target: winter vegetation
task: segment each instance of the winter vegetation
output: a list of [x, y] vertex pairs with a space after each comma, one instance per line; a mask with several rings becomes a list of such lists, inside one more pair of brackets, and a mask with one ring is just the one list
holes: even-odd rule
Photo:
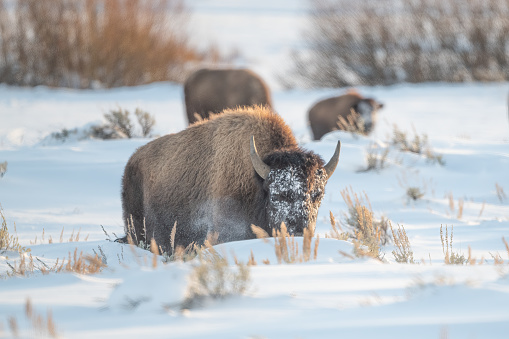
[[[505, 66], [479, 58], [479, 67], [470, 66], [458, 49], [447, 50], [448, 44], [466, 49], [473, 59], [484, 50], [494, 60], [502, 60], [493, 43], [504, 38], [507, 6], [503, 1], [380, 1], [385, 6], [373, 7], [374, 2], [328, 1], [198, 1], [182, 3], [173, 1], [53, 1], [53, 13], [44, 1], [0, 0], [0, 165], [0, 338], [29, 338], [219, 338], [480, 338], [505, 339], [509, 330], [509, 175], [509, 128]], [[240, 50], [238, 65], [251, 67], [269, 81], [274, 108], [290, 126], [301, 147], [329, 160], [339, 139], [342, 145], [338, 167], [327, 184], [314, 231], [309, 229], [301, 236], [290, 235], [284, 224], [270, 235], [253, 224], [254, 239], [217, 244], [213, 235], [201, 246], [175, 247], [176, 222], [170, 234], [171, 256], [156, 243], [115, 242], [124, 235], [119, 185], [125, 164], [134, 151], [158, 135], [177, 133], [188, 126], [180, 81], [189, 69], [213, 57], [214, 53], [229, 53], [234, 41]], [[327, 61], [307, 60], [309, 73], [315, 64], [342, 81], [316, 77], [318, 89], [298, 88], [288, 90], [277, 87], [292, 50], [298, 49], [299, 58], [312, 55], [300, 36], [309, 16], [325, 3], [333, 6], [325, 13], [345, 19], [335, 30], [354, 34], [336, 42], [348, 51], [333, 73]], [[315, 101], [348, 90], [327, 87], [362, 83], [356, 90], [385, 103], [376, 127], [368, 137], [351, 130], [331, 132], [314, 142], [305, 114]], [[150, 45], [155, 41], [131, 31], [140, 21], [125, 23], [128, 9], [142, 14], [149, 3], [181, 18], [189, 14], [190, 30], [177, 30], [190, 51], [179, 66], [165, 65], [166, 74], [138, 69], [146, 64], [127, 52], [148, 57], [147, 64], [157, 66], [155, 52], [166, 53], [157, 44], [147, 49], [136, 37]], [[115, 19], [123, 34], [110, 30], [111, 40], [87, 42], [88, 33], [73, 42], [76, 64], [62, 62], [58, 52], [18, 63], [24, 49], [2, 49], [16, 47], [13, 22], [42, 29], [27, 29], [19, 39], [44, 42], [45, 28], [66, 22], [59, 34], [78, 31], [93, 16], [88, 7], [105, 9], [95, 13], [103, 24]], [[333, 7], [340, 2], [344, 9], [363, 15], [339, 15]], [[218, 52], [200, 51], [193, 46], [211, 46], [217, 44]], [[462, 39], [440, 35], [446, 31], [463, 32]], [[363, 47], [377, 47], [373, 63]], [[90, 55], [102, 56], [94, 62], [105, 67], [89, 67]], [[82, 8], [79, 23], [71, 14], [77, 8]], [[283, 78], [290, 83], [296, 80], [294, 73]], [[381, 53], [378, 44], [386, 43], [387, 53]], [[494, 82], [493, 69], [504, 81]], [[445, 82], [469, 80], [473, 83], [450, 84]], [[109, 53], [85, 54], [90, 49]], [[116, 12], [108, 6], [127, 6]], [[161, 31], [141, 25], [153, 34]], [[388, 40], [379, 40], [379, 34], [386, 34]], [[380, 59], [387, 67], [378, 69]], [[157, 19], [162, 11], [151, 12]], [[204, 39], [214, 33], [217, 39]]]
[[397, 0], [367, 1], [330, 0], [311, 0], [308, 28], [305, 32], [307, 50], [294, 51], [294, 82], [286, 80], [285, 85], [290, 87], [298, 84], [313, 87], [338, 87], [360, 85], [387, 85], [404, 82], [416, 83], [434, 81], [460, 82], [481, 81], [501, 81], [509, 79], [509, 55], [507, 51], [509, 26], [509, 4], [503, 0], [447, 0], [401, 1]]
[[34, 86], [40, 85], [79, 88], [96, 88], [140, 85], [157, 81], [183, 81], [186, 75], [198, 64], [205, 61], [212, 63], [221, 60], [217, 50], [212, 47], [197, 49], [189, 44], [187, 35], [188, 11], [182, 0], [159, 0], [151, 1], [131, 0], [127, 1], [117, 0], [57, 0], [53, 1], [23, 0], [16, 1], [0, 0], [0, 82], [13, 85]]

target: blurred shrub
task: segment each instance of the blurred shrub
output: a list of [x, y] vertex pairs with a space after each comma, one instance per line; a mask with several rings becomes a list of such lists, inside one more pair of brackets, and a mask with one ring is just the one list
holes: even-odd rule
[[307, 50], [294, 53], [294, 79], [284, 79], [283, 84], [288, 87], [303, 85], [311, 87], [339, 87], [355, 85], [383, 85], [405, 82], [447, 81], [452, 82], [479, 81], [500, 81], [509, 80], [509, 3], [505, 0], [432, 0], [406, 1], [394, 0], [360, 1], [338, 0], [310, 0], [309, 28], [305, 35]]
[[214, 48], [201, 52], [190, 46], [186, 32], [189, 13], [181, 0], [60, 0], [43, 1], [39, 0], [18, 0], [12, 1], [0, 0], [0, 82], [15, 85], [26, 85], [31, 86], [42, 85], [78, 88], [129, 86], [159, 81], [183, 81], [189, 67], [199, 62], [207, 60], [212, 63], [220, 58]]
[[155, 118], [147, 112], [137, 108], [134, 113], [141, 128], [141, 134], [137, 134], [135, 130], [135, 125], [129, 116], [130, 112], [126, 109], [119, 108], [115, 110], [110, 110], [110, 112], [103, 115], [107, 123], [102, 125], [93, 125], [88, 133], [94, 138], [107, 140], [108, 139], [115, 139], [132, 138], [137, 136], [144, 137], [150, 137], [152, 133], [152, 129], [155, 124]]

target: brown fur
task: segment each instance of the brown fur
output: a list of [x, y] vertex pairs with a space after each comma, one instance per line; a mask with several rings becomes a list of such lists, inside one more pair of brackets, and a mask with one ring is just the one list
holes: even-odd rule
[[[305, 152], [300, 149], [290, 129], [278, 115], [265, 107], [258, 106], [234, 110], [228, 110], [207, 120], [195, 123], [181, 132], [158, 138], [139, 148], [131, 157], [126, 166], [123, 178], [122, 200], [124, 221], [133, 218], [136, 235], [132, 234], [134, 239], [149, 241], [153, 237], [163, 249], [169, 250], [171, 229], [176, 220], [177, 225], [175, 245], [186, 246], [192, 242], [202, 243], [211, 230], [218, 233], [220, 242], [253, 238], [250, 228], [251, 223], [267, 228], [266, 200], [267, 194], [264, 182], [255, 172], [250, 157], [250, 137], [254, 135], [259, 156], [276, 169], [278, 162], [285, 163], [285, 158], [299, 157], [303, 159], [299, 164], [306, 168], [304, 176], [315, 172], [323, 166], [323, 161], [312, 152]], [[323, 194], [320, 190], [321, 195], [314, 203], [317, 210]], [[143, 233], [143, 223], [145, 219], [147, 238]], [[126, 225], [126, 235], [130, 231]]]
[[[352, 109], [357, 112], [357, 108], [360, 102], [365, 102], [371, 106], [374, 110], [372, 116], [376, 115], [377, 110], [383, 107], [383, 105], [370, 98], [365, 98], [360, 94], [354, 90], [352, 90], [343, 95], [326, 99], [318, 102], [312, 106], [308, 113], [309, 122], [313, 133], [314, 140], [320, 140], [322, 136], [334, 130], [342, 129], [342, 125], [337, 125], [340, 117], [347, 119], [350, 114]], [[373, 129], [374, 125], [369, 126], [365, 126], [365, 134], [367, 134]]]
[[232, 109], [240, 106], [263, 105], [271, 107], [271, 96], [268, 87], [260, 77], [250, 70], [244, 69], [201, 69], [191, 75], [186, 81], [184, 85], [184, 92], [187, 116], [189, 125], [201, 119], [197, 119], [196, 113], [203, 119], [209, 118], [210, 113], [219, 113], [228, 108]]

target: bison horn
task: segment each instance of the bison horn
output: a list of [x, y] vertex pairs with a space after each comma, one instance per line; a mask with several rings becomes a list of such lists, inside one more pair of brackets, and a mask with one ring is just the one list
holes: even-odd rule
[[335, 170], [338, 163], [340, 154], [341, 142], [338, 140], [337, 146], [334, 154], [330, 160], [324, 167], [325, 170], [327, 174], [327, 176], [329, 179]]
[[260, 157], [257, 151], [255, 143], [254, 136], [251, 137], [250, 146], [250, 154], [251, 160], [255, 170], [260, 177], [265, 180], [267, 178], [270, 171], [270, 167], [266, 164], [263, 161]]

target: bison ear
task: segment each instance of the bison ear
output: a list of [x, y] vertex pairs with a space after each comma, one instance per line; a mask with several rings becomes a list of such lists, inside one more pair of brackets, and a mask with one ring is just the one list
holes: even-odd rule
[[252, 136], [250, 142], [250, 155], [251, 161], [256, 172], [263, 180], [266, 180], [270, 171], [270, 167], [266, 164], [263, 161], [260, 157], [257, 151], [255, 143], [254, 136]]
[[338, 163], [340, 154], [341, 143], [338, 139], [338, 141], [335, 152], [331, 159], [330, 160], [324, 167], [325, 170], [327, 174], [327, 178], [330, 178], [333, 173], [335, 170]]

